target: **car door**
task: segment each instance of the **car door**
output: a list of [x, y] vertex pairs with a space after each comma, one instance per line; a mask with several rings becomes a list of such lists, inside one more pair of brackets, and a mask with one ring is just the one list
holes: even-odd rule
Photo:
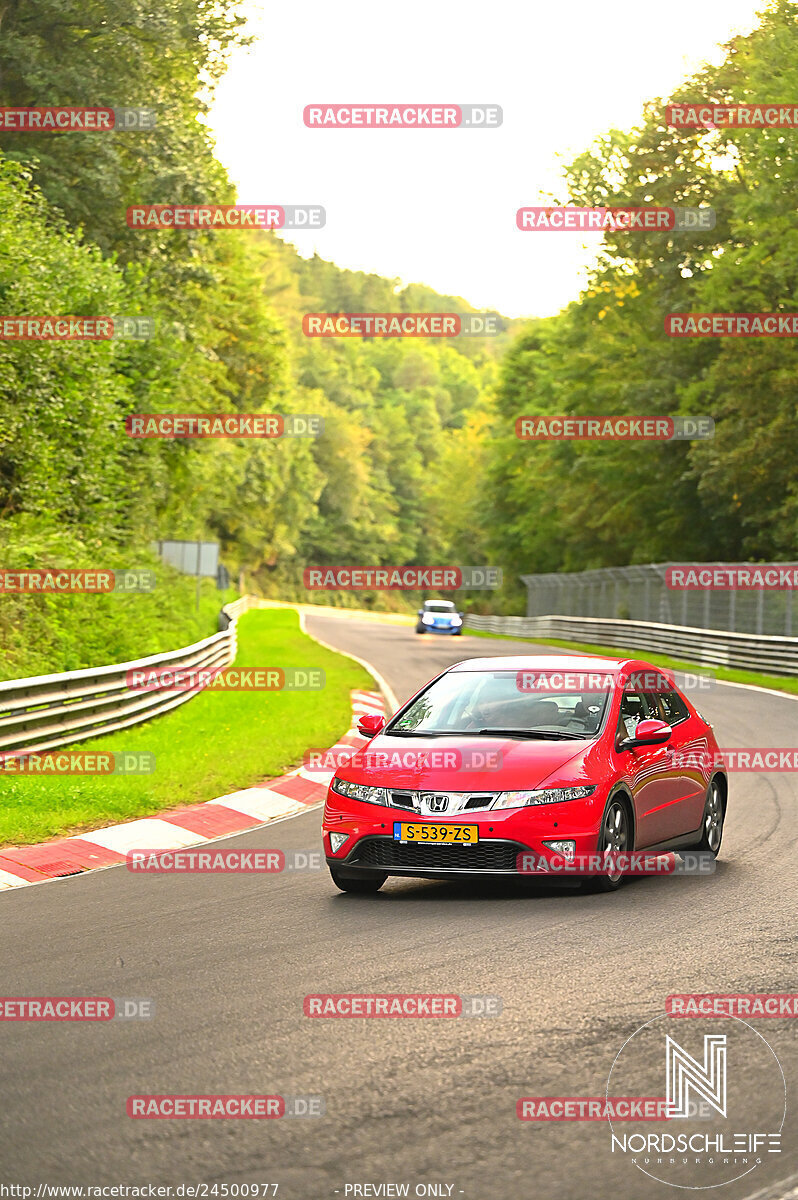
[[620, 772], [624, 776], [632, 794], [635, 812], [636, 846], [642, 848], [658, 843], [669, 836], [665, 831], [669, 826], [667, 811], [674, 799], [676, 790], [668, 775], [668, 745], [640, 746], [623, 750], [619, 748], [624, 739], [633, 737], [638, 722], [649, 718], [662, 719], [655, 696], [641, 690], [632, 683], [626, 685], [622, 696], [616, 733], [615, 746]]
[[705, 733], [676, 689], [661, 688], [657, 695], [662, 717], [672, 728], [672, 736], [669, 744], [668, 769], [671, 777], [674, 802], [663, 816], [666, 837], [676, 837], [697, 829], [703, 817], [706, 789], [706, 760], [708, 745]]

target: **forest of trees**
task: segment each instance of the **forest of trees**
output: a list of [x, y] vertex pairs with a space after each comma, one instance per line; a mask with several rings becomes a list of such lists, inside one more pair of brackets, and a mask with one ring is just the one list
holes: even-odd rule
[[[518, 573], [673, 559], [794, 559], [798, 511], [798, 373], [790, 339], [668, 339], [663, 318], [670, 311], [790, 311], [798, 308], [798, 131], [774, 129], [679, 130], [664, 124], [662, 99], [651, 99], [636, 130], [609, 132], [567, 167], [567, 192], [556, 202], [583, 205], [712, 205], [716, 227], [699, 233], [609, 233], [584, 293], [555, 318], [504, 323], [498, 338], [414, 341], [303, 338], [300, 319], [306, 311], [469, 311], [466, 301], [308, 258], [270, 232], [130, 231], [124, 211], [132, 203], [234, 203], [234, 187], [217, 160], [204, 118], [228, 51], [242, 35], [234, 0], [161, 0], [156, 22], [145, 0], [7, 0], [0, 16], [0, 106], [146, 104], [158, 112], [155, 130], [124, 134], [0, 132], [0, 314], [144, 314], [156, 320], [150, 340], [85, 343], [0, 342], [0, 556], [6, 566], [141, 561], [139, 550], [157, 537], [217, 538], [226, 562], [272, 595], [298, 596], [305, 563], [492, 563], [503, 567], [507, 584], [501, 596], [460, 599], [518, 611]], [[754, 32], [731, 43], [722, 62], [686, 82], [670, 100], [777, 101], [798, 95], [798, 27], [793, 3], [774, 0]], [[689, 443], [528, 443], [514, 437], [515, 418], [525, 414], [710, 414], [716, 421], [715, 439]], [[237, 412], [321, 413], [324, 436], [271, 441], [133, 440], [124, 435], [124, 416], [136, 412]]]
[[[568, 167], [566, 202], [581, 205], [711, 205], [718, 215], [715, 229], [702, 233], [612, 233], [605, 236], [602, 259], [583, 295], [556, 318], [536, 323], [517, 340], [504, 361], [496, 403], [503, 442], [488, 455], [490, 552], [511, 570], [572, 570], [636, 562], [672, 560], [794, 560], [798, 531], [798, 375], [794, 341], [782, 338], [668, 339], [663, 330], [668, 312], [791, 312], [798, 307], [798, 132], [788, 129], [680, 130], [664, 125], [664, 102], [650, 102], [639, 130], [610, 132]], [[709, 67], [679, 88], [671, 102], [752, 103], [798, 95], [798, 15], [794, 3], [776, 0], [752, 35], [731, 42], [721, 66]], [[680, 443], [523, 443], [512, 437], [511, 422], [519, 412], [708, 415], [715, 419], [714, 439]]]

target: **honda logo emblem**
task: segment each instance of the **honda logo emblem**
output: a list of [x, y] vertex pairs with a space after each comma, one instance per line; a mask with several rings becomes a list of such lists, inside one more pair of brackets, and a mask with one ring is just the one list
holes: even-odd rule
[[447, 794], [425, 794], [423, 798], [425, 801], [430, 812], [439, 813], [445, 812], [448, 806], [449, 798]]

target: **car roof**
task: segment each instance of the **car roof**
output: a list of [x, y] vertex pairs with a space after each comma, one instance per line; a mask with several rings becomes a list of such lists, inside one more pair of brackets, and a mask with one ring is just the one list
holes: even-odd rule
[[440, 604], [445, 605], [450, 607], [454, 607], [454, 603], [451, 601], [439, 599], [432, 598], [424, 601], [425, 606], [429, 604]]
[[641, 667], [651, 670], [657, 670], [650, 665], [639, 660], [606, 658], [598, 656], [583, 656], [551, 655], [547, 656], [529, 655], [516, 655], [478, 658], [458, 662], [451, 667], [450, 671], [461, 672], [495, 670], [518, 670], [564, 671], [573, 672], [618, 671], [631, 667]]

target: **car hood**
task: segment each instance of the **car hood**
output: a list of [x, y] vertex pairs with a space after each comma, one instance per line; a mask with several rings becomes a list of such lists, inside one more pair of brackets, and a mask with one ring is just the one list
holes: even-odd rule
[[546, 783], [552, 775], [564, 774], [566, 783], [590, 782], [586, 760], [597, 746], [595, 741], [541, 741], [487, 736], [459, 736], [424, 738], [377, 735], [336, 772], [338, 776], [352, 782], [409, 790], [488, 791], [532, 789]]

